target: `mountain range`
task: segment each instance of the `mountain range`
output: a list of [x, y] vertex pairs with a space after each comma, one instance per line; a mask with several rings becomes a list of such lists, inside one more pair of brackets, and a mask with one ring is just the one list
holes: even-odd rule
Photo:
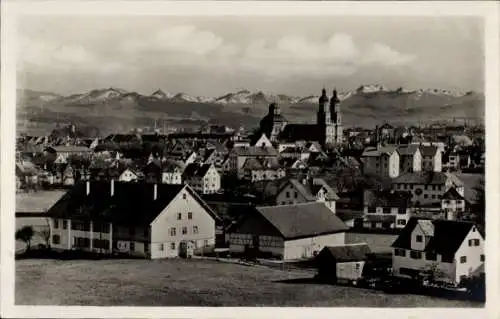
[[[103, 120], [104, 117], [111, 123], [124, 122], [125, 127], [144, 122], [149, 123], [154, 119], [162, 119], [170, 123], [193, 121], [217, 121], [233, 125], [255, 125], [267, 111], [267, 106], [275, 101], [281, 106], [283, 115], [292, 122], [313, 122], [317, 108], [319, 95], [293, 96], [262, 91], [253, 92], [245, 89], [215, 97], [192, 96], [186, 93], [171, 93], [159, 89], [148, 95], [141, 94], [111, 87], [65, 96], [49, 92], [42, 92], [18, 89], [18, 118], [29, 122], [38, 121], [53, 122], [55, 115], [59, 119]], [[406, 123], [424, 122], [440, 120], [450, 120], [454, 117], [465, 118], [484, 119], [484, 94], [472, 91], [464, 92], [436, 89], [413, 89], [401, 88], [389, 89], [382, 85], [361, 85], [357, 89], [338, 93], [346, 125], [374, 126], [379, 121], [391, 121]], [[326, 93], [331, 96], [331, 92]]]

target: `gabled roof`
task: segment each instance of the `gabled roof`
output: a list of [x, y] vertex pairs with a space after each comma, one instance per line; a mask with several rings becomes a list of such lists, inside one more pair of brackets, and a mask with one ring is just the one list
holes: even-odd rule
[[204, 177], [212, 165], [213, 164], [206, 164], [192, 163], [188, 165], [187, 165], [183, 173], [184, 177], [189, 178], [200, 178]]
[[250, 146], [252, 147], [237, 147], [233, 148], [233, 151], [239, 156], [264, 156], [268, 157], [277, 156], [278, 154], [277, 150], [275, 148], [271, 147], [256, 147]]
[[419, 148], [423, 156], [430, 157], [431, 157], [435, 156], [438, 150], [438, 147], [433, 145], [426, 146], [422, 145], [418, 147]]
[[[443, 255], [454, 255], [468, 234], [475, 225], [474, 223], [462, 221], [444, 220], [435, 220], [411, 217], [408, 222], [392, 245], [393, 248], [411, 249], [411, 235], [416, 226], [424, 224], [426, 228], [433, 226], [433, 234], [424, 251], [429, 252], [434, 252]], [[426, 221], [423, 223], [420, 221]], [[432, 233], [429, 230], [428, 233]]]
[[446, 199], [451, 200], [449, 199], [456, 200], [464, 200], [464, 197], [453, 187], [452, 187], [442, 195], [442, 199]]
[[451, 173], [445, 172], [411, 172], [399, 176], [393, 179], [391, 183], [415, 184], [422, 185], [426, 184], [433, 185], [444, 185], [449, 178], [455, 186], [463, 186], [463, 182], [455, 175]]
[[339, 246], [325, 246], [319, 254], [322, 255], [327, 253], [334, 258], [336, 262], [344, 262], [359, 261], [368, 259], [368, 255], [372, 253], [369, 247], [366, 243], [362, 243], [358, 244], [354, 244]]
[[398, 148], [399, 154], [402, 156], [412, 156], [419, 150], [419, 146], [415, 144], [410, 144], [408, 145], [400, 145]]
[[378, 157], [382, 155], [392, 155], [396, 150], [397, 152], [397, 147], [393, 145], [384, 145], [386, 146], [374, 147], [370, 146], [365, 148], [363, 152], [362, 157]]
[[270, 222], [281, 234], [286, 239], [293, 239], [313, 237], [323, 234], [327, 234], [347, 231], [348, 227], [336, 216], [332, 212], [328, 207], [322, 203], [307, 203], [301, 204], [261, 207], [257, 207], [256, 210]]
[[115, 223], [121, 225], [148, 225], [156, 218], [177, 195], [181, 190], [186, 189], [205, 209], [214, 219], [218, 220], [219, 218], [211, 208], [187, 185], [157, 184], [157, 199], [154, 200], [153, 184], [118, 182], [114, 181], [114, 196], [110, 196], [110, 182], [90, 182], [90, 195], [86, 195], [86, 182], [79, 182], [48, 210], [48, 215], [55, 218], [63, 218], [79, 220], [91, 220], [109, 222]]
[[401, 208], [405, 208], [410, 206], [411, 200], [411, 193], [403, 191], [385, 190], [387, 191], [365, 190], [363, 194], [364, 205], [370, 207], [382, 207]]

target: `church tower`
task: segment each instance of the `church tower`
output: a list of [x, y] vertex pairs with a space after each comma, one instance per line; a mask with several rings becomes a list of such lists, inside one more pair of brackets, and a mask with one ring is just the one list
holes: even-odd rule
[[325, 88], [323, 88], [322, 93], [319, 99], [319, 109], [317, 115], [317, 123], [319, 135], [318, 138], [320, 143], [324, 145], [329, 143], [330, 138], [329, 135], [331, 135], [333, 131], [331, 127], [332, 119], [330, 109], [328, 105], [329, 100], [326, 94]]
[[334, 88], [332, 98], [330, 99], [331, 127], [332, 132], [330, 138], [332, 144], [341, 144], [343, 140], [343, 128], [341, 115], [340, 108], [340, 101], [337, 95], [336, 89]]

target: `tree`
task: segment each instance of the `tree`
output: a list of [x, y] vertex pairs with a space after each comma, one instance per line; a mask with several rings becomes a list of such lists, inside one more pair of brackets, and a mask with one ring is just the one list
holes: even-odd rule
[[26, 251], [29, 251], [31, 247], [31, 241], [34, 235], [34, 231], [32, 227], [30, 226], [26, 226], [16, 231], [15, 236], [15, 240], [20, 240], [26, 243]]
[[473, 208], [475, 216], [475, 220], [479, 225], [484, 226], [485, 224], [485, 213], [486, 209], [485, 202], [485, 183], [484, 179], [480, 179], [478, 183], [474, 188], [475, 194], [476, 192], [475, 200], [473, 206]]

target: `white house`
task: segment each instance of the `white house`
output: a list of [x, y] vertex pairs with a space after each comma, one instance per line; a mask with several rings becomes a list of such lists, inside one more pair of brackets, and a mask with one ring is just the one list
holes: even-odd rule
[[336, 201], [338, 197], [335, 191], [322, 179], [315, 178], [317, 179], [305, 179], [301, 181], [295, 179], [291, 179], [284, 183], [277, 193], [276, 200], [277, 205], [289, 205], [312, 202], [323, 202], [335, 215], [336, 207]]
[[88, 182], [78, 183], [64, 196], [49, 209], [47, 214], [51, 217], [51, 246], [55, 249], [66, 250], [77, 249], [108, 254], [113, 252], [155, 259], [179, 256], [181, 246], [188, 243], [196, 247], [214, 246], [215, 242], [215, 222], [220, 219], [213, 211], [196, 193], [189, 185], [152, 184], [117, 182]]
[[466, 208], [466, 200], [456, 189], [452, 187], [442, 196], [441, 203], [441, 209], [444, 214], [445, 219], [456, 220], [460, 214], [464, 213]]
[[262, 134], [261, 136], [256, 142], [253, 146], [258, 147], [273, 147], [273, 145], [266, 135], [267, 134]]
[[400, 155], [400, 173], [413, 172], [417, 172], [422, 170], [422, 155], [418, 145], [413, 145], [401, 145], [397, 148]]
[[402, 278], [412, 279], [430, 276], [434, 276], [435, 280], [457, 286], [463, 278], [469, 277], [485, 262], [484, 247], [484, 237], [475, 224], [467, 222], [411, 218], [409, 222], [392, 245], [393, 249], [393, 275]]
[[183, 179], [196, 191], [201, 194], [208, 194], [215, 193], [219, 191], [221, 187], [221, 177], [219, 173], [213, 164], [204, 164], [192, 163], [187, 166], [184, 171], [183, 175]]
[[464, 184], [457, 176], [452, 173], [444, 172], [423, 171], [421, 172], [407, 173], [398, 177], [393, 179], [391, 183], [393, 190], [408, 191], [412, 193], [412, 200], [416, 206], [435, 203], [440, 203], [444, 193], [453, 187], [464, 197]]
[[283, 260], [296, 260], [312, 258], [326, 246], [337, 246], [345, 244], [345, 233], [349, 228], [322, 203], [306, 203], [302, 204], [261, 207], [251, 207], [241, 220], [228, 230], [230, 249], [231, 253], [243, 253], [245, 248], [257, 250], [257, 255], [262, 254], [270, 255]]
[[422, 156], [422, 170], [426, 171], [441, 172], [442, 170], [442, 152], [437, 146], [431, 145], [427, 146], [421, 145], [419, 146]]
[[132, 169], [128, 168], [121, 173], [118, 179], [118, 181], [125, 182], [130, 182], [137, 181], [139, 177], [138, 176]]
[[363, 227], [369, 229], [400, 229], [404, 228], [410, 219], [411, 211], [411, 196], [408, 192], [396, 191], [381, 191], [377, 192], [369, 190], [365, 190], [363, 195], [364, 207]]
[[182, 163], [167, 159], [163, 163], [162, 161], [161, 170], [162, 170], [161, 175], [161, 179], [162, 183], [167, 184], [183, 184], [182, 179], [183, 167]]
[[398, 152], [397, 147], [393, 145], [384, 145], [386, 146], [369, 147], [365, 148], [362, 154], [363, 169], [365, 173], [369, 173], [378, 175], [383, 177], [387, 177], [394, 178], [400, 175], [400, 156]]

